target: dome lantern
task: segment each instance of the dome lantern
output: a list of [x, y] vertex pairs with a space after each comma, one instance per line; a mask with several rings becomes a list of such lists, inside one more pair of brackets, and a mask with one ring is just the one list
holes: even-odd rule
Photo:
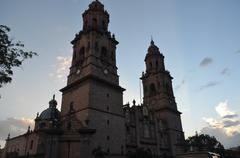
[[57, 104], [57, 101], [55, 99], [55, 93], [53, 96], [53, 99], [49, 101], [49, 108], [56, 108]]

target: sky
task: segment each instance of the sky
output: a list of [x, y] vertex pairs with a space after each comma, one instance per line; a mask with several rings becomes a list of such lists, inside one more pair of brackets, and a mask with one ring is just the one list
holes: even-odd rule
[[[178, 108], [182, 113], [182, 123], [186, 138], [195, 134], [195, 132], [213, 135], [227, 148], [239, 145], [240, 139], [240, 91], [239, 87], [240, 75], [239, 71], [240, 63], [240, 19], [240, 0], [203, 0], [199, 1], [187, 0], [120, 0], [100, 0], [104, 5], [110, 16], [109, 30], [114, 34], [119, 43], [117, 47], [117, 59], [118, 73], [120, 77], [120, 85], [127, 89], [124, 93], [124, 103], [130, 102], [134, 99], [140, 104], [140, 95], [139, 78], [145, 69], [144, 57], [150, 44], [151, 36], [165, 58], [165, 65], [173, 77], [174, 92]], [[59, 110], [61, 105], [61, 93], [58, 91], [66, 85], [66, 78], [69, 72], [69, 65], [71, 61], [72, 49], [70, 42], [82, 28], [82, 14], [88, 7], [90, 0], [1, 0], [0, 11], [0, 24], [9, 26], [11, 30], [10, 35], [12, 39], [22, 41], [25, 45], [26, 50], [31, 50], [37, 52], [39, 56], [26, 60], [22, 66], [14, 69], [13, 82], [0, 89], [0, 143], [2, 147], [9, 131], [12, 137], [24, 133], [29, 125], [33, 126], [36, 113], [42, 111], [48, 107], [48, 102], [55, 93]]]

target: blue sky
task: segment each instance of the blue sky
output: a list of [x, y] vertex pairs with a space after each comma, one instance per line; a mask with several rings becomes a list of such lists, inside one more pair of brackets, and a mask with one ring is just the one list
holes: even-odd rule
[[[240, 1], [236, 0], [203, 0], [199, 1], [187, 0], [120, 0], [101, 0], [110, 15], [109, 30], [116, 35], [116, 39], [120, 42], [117, 48], [117, 63], [121, 86], [127, 89], [124, 95], [124, 103], [130, 102], [135, 98], [139, 103], [139, 78], [145, 67], [144, 58], [152, 36], [156, 44], [164, 55], [166, 67], [174, 78], [173, 83], [175, 95], [179, 110], [183, 112], [182, 117], [183, 126], [186, 136], [192, 135], [197, 131], [213, 134], [218, 138], [225, 137], [221, 141], [227, 146], [240, 145], [233, 141], [240, 133], [240, 92], [238, 84], [240, 77], [239, 69], [240, 65], [240, 19]], [[25, 62], [22, 67], [15, 69], [12, 83], [7, 85], [0, 89], [1, 98], [0, 103], [0, 126], [11, 124], [13, 120], [18, 121], [17, 127], [22, 128], [16, 132], [23, 131], [35, 116], [37, 112], [41, 112], [48, 107], [48, 102], [54, 93], [61, 107], [61, 94], [58, 90], [66, 85], [66, 77], [68, 73], [67, 66], [70, 60], [72, 47], [70, 42], [82, 28], [82, 19], [81, 15], [91, 1], [87, 0], [2, 0], [0, 8], [0, 23], [11, 27], [11, 37], [22, 41], [27, 49], [38, 52], [39, 56]], [[235, 114], [235, 117], [227, 118], [226, 116]], [[231, 126], [227, 125], [228, 121], [232, 121]], [[2, 133], [7, 137], [6, 131]], [[1, 134], [0, 139], [5, 138]]]

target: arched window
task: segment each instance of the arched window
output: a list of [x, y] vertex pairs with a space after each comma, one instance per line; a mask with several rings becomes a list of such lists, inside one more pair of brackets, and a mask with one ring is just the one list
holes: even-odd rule
[[97, 19], [95, 18], [92, 19], [93, 24], [93, 28], [95, 28], [96, 30], [97, 26]]
[[67, 124], [67, 129], [70, 130], [71, 130], [72, 126], [72, 124], [73, 123], [69, 122]]
[[169, 83], [167, 83], [165, 84], [166, 92], [170, 95], [172, 95], [172, 91], [171, 87]]
[[70, 102], [69, 111], [70, 112], [74, 111], [74, 103], [72, 102]]
[[89, 40], [87, 46], [86, 51], [88, 52], [90, 48], [90, 44]]
[[82, 64], [84, 60], [85, 52], [85, 47], [83, 47], [80, 49], [79, 56], [79, 60], [80, 64]]
[[30, 150], [34, 149], [33, 148], [33, 140], [31, 140], [30, 145]]
[[149, 68], [152, 69], [152, 62], [149, 63]]
[[106, 47], [102, 47], [101, 50], [100, 58], [105, 61], [106, 59], [107, 61], [107, 51]]
[[150, 135], [149, 126], [147, 122], [144, 122], [143, 127], [143, 131], [144, 129], [143, 134], [144, 138], [150, 138]]
[[155, 95], [156, 93], [156, 88], [154, 84], [152, 83], [150, 86], [150, 95]]
[[158, 120], [158, 128], [161, 132], [164, 128], [164, 125], [162, 120], [160, 120], [162, 119]]
[[115, 61], [115, 57], [114, 52], [111, 52], [111, 57], [112, 61]]
[[156, 61], [156, 68], [158, 68], [158, 61]]
[[106, 26], [105, 21], [102, 21], [102, 24], [103, 30], [106, 30]]
[[98, 42], [96, 40], [95, 45], [95, 50], [98, 51], [99, 49]]

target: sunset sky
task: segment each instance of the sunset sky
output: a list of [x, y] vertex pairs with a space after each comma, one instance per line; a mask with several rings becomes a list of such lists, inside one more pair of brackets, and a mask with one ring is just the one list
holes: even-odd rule
[[[156, 44], [165, 57], [166, 68], [174, 78], [173, 82], [174, 92], [179, 109], [182, 113], [182, 122], [186, 137], [194, 135], [196, 131], [210, 134], [216, 136], [227, 148], [240, 145], [240, 69], [240, 0], [201, 0], [197, 1], [189, 0], [100, 0], [110, 15], [109, 31], [113, 32], [119, 42], [117, 49], [117, 64], [120, 77], [120, 85], [127, 89], [124, 93], [124, 103], [131, 102], [135, 98], [138, 104], [140, 100], [139, 78], [145, 69], [144, 59], [152, 36]], [[0, 11], [0, 24], [9, 26], [11, 30], [10, 35], [13, 39], [22, 41], [26, 49], [37, 52], [39, 56], [26, 61], [21, 67], [15, 69], [12, 83], [0, 88], [0, 144], [3, 145], [8, 133], [14, 136], [26, 132], [28, 124], [32, 124], [37, 112], [41, 112], [48, 107], [48, 101], [56, 94], [59, 110], [61, 105], [61, 94], [58, 90], [65, 86], [71, 60], [72, 48], [70, 42], [82, 28], [82, 14], [88, 7], [90, 0], [1, 0]]]

